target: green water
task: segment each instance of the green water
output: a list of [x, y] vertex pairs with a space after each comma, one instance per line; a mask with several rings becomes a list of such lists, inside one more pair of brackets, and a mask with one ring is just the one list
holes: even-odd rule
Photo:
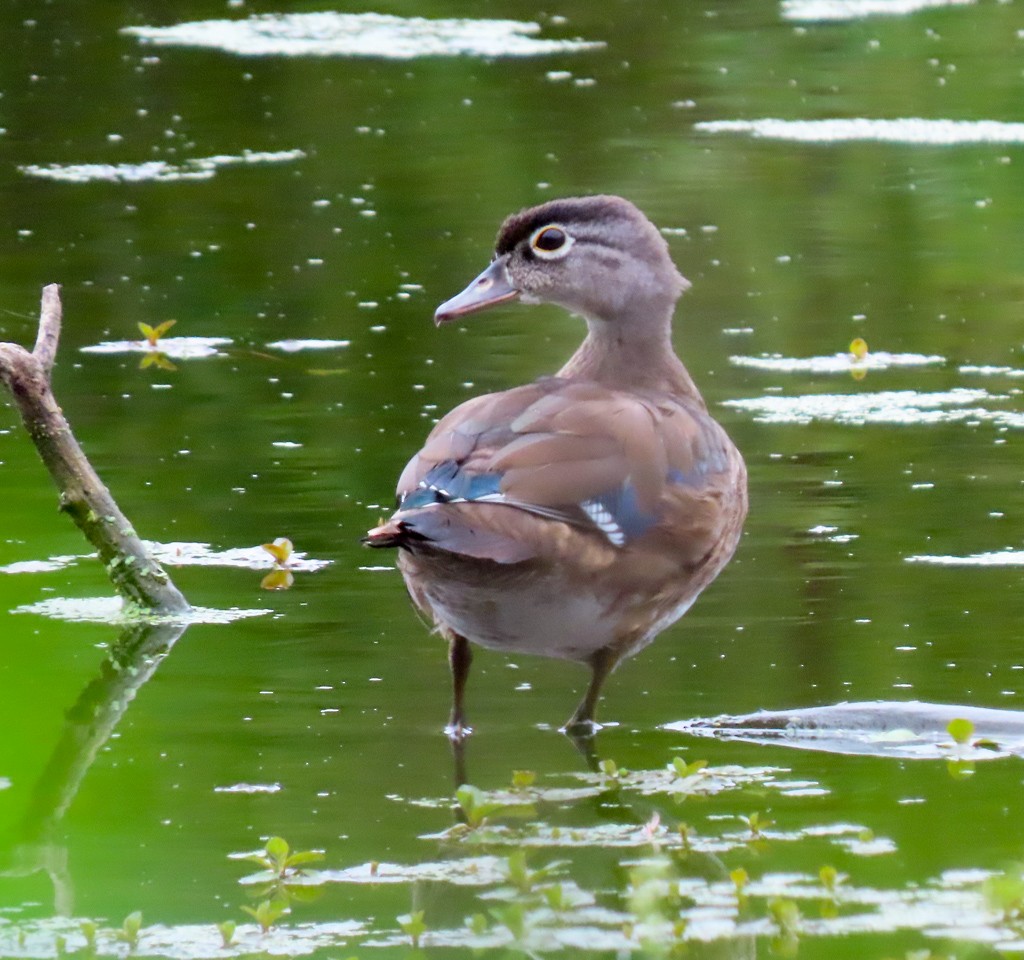
[[[196, 606], [269, 611], [225, 624], [198, 624], [132, 654], [119, 626], [14, 611], [29, 604], [109, 595], [101, 566], [85, 558], [29, 573], [12, 564], [85, 554], [10, 406], [0, 409], [0, 618], [0, 955], [43, 957], [87, 949], [80, 920], [98, 923], [97, 955], [125, 954], [114, 934], [131, 911], [143, 911], [139, 954], [196, 958], [261, 952], [341, 958], [408, 954], [397, 917], [424, 910], [421, 949], [437, 958], [513, 948], [558, 954], [665, 953], [685, 942], [690, 956], [943, 957], [1020, 952], [1023, 887], [986, 902], [983, 879], [1022, 859], [1020, 742], [1000, 733], [966, 773], [949, 739], [908, 760], [898, 724], [855, 753], [696, 737], [662, 728], [675, 720], [876, 700], [1022, 709], [1020, 428], [1022, 264], [1021, 4], [983, 2], [816, 22], [769, 0], [692, 3], [567, 0], [559, 5], [393, 3], [378, 14], [536, 21], [541, 41], [590, 41], [521, 57], [440, 50], [407, 59], [314, 51], [245, 56], [222, 49], [150, 44], [122, 28], [325, 10], [310, 3], [7, 4], [0, 13], [0, 279], [2, 339], [32, 343], [41, 285], [61, 282], [66, 316], [54, 389], [93, 463], [145, 538], [234, 550], [285, 537], [323, 569], [297, 572], [289, 592], [260, 590], [266, 567], [175, 565], [174, 579]], [[478, 654], [467, 701], [476, 731], [458, 759], [441, 732], [450, 697], [444, 649], [408, 606], [399, 576], [357, 541], [390, 508], [396, 475], [439, 415], [470, 395], [512, 386], [557, 369], [581, 337], [580, 324], [552, 307], [514, 307], [438, 332], [431, 312], [486, 265], [495, 231], [506, 213], [546, 198], [589, 192], [625, 194], [664, 228], [676, 261], [693, 286], [678, 310], [677, 348], [750, 466], [751, 517], [735, 560], [686, 617], [608, 681], [596, 751], [602, 775], [559, 732], [586, 680], [574, 664]], [[241, 907], [270, 897], [238, 882], [259, 869], [227, 855], [260, 849], [271, 835], [326, 854], [305, 879], [320, 891], [261, 935]], [[211, 356], [140, 366], [144, 353], [82, 351], [174, 318], [170, 337], [227, 337]], [[856, 140], [827, 125], [776, 137], [700, 124], [762, 120], [964, 120], [966, 127], [862, 127]], [[497, 812], [479, 831], [455, 830], [454, 787], [464, 778], [497, 801], [532, 801], [525, 817]], [[883, 361], [861, 378], [821, 368], [857, 336]], [[561, 860], [557, 876], [509, 888], [509, 857], [528, 848], [530, 870]], [[271, 345], [285, 338], [349, 342], [291, 353]], [[676, 758], [710, 763], [690, 780], [663, 771]], [[536, 773], [533, 785], [505, 798], [515, 769]], [[236, 945], [222, 950], [215, 923], [236, 921]], [[824, 865], [845, 875], [833, 895], [821, 885]], [[750, 876], [741, 910], [730, 870]], [[72, 164], [113, 165], [74, 176]]]

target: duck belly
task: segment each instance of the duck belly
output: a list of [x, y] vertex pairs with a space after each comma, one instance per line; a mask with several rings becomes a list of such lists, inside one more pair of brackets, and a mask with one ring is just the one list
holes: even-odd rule
[[483, 647], [508, 653], [525, 653], [571, 660], [586, 660], [616, 639], [622, 611], [617, 609], [622, 598], [601, 596], [599, 592], [573, 584], [557, 574], [515, 569], [518, 565], [495, 565], [482, 571], [477, 563], [468, 572], [451, 569], [459, 564], [434, 564], [404, 552], [398, 562], [413, 600], [442, 630], [456, 633]]
[[483, 647], [507, 653], [524, 653], [577, 661], [589, 661], [598, 650], [613, 649], [622, 657], [636, 652], [685, 613], [701, 590], [685, 578], [657, 589], [636, 591], [603, 576], [582, 581], [571, 579], [550, 568], [539, 571], [531, 564], [466, 564], [403, 552], [398, 563], [414, 603], [444, 631], [456, 633]]

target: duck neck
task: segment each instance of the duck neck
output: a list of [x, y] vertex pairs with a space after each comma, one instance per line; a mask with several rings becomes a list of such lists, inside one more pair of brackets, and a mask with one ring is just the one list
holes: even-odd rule
[[607, 320], [594, 317], [587, 317], [588, 332], [584, 341], [558, 374], [561, 378], [593, 381], [612, 389], [634, 392], [650, 392], [695, 400], [703, 405], [703, 399], [684, 365], [675, 353], [671, 340], [671, 324], [672, 304], [661, 311], [658, 322], [652, 322], [650, 312], [644, 317]]

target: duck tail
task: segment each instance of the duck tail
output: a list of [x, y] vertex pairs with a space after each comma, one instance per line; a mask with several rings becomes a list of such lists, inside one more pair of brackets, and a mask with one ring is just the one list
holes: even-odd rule
[[410, 543], [421, 541], [425, 538], [407, 525], [404, 521], [392, 518], [384, 523], [368, 531], [361, 541], [363, 545], [377, 549], [401, 547], [407, 547]]

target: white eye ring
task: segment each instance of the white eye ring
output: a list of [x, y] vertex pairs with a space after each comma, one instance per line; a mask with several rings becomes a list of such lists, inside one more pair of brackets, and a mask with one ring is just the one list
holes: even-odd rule
[[[555, 260], [565, 257], [568, 253], [575, 241], [571, 234], [563, 227], [555, 222], [543, 226], [534, 231], [530, 238], [530, 248], [533, 253], [542, 259]], [[552, 235], [547, 238], [548, 242], [556, 240], [559, 234], [562, 240], [555, 248], [541, 246], [541, 238], [550, 231]]]

